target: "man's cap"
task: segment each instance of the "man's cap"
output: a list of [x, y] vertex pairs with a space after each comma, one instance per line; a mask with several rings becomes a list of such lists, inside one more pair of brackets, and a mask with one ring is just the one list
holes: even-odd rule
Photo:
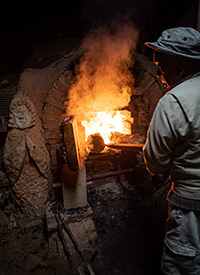
[[147, 42], [144, 44], [155, 50], [173, 55], [179, 56], [192, 59], [200, 59], [200, 33], [196, 30], [190, 27], [178, 27], [176, 28], [168, 29], [162, 32], [161, 36], [160, 36], [156, 42]]

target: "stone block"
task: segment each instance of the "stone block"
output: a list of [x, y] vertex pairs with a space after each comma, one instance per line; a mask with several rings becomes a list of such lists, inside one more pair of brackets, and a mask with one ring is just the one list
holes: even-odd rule
[[43, 220], [41, 219], [36, 219], [34, 220], [33, 220], [29, 222], [25, 225], [25, 229], [27, 233], [31, 232], [32, 231], [34, 227], [39, 227], [37, 226], [42, 227], [43, 225]]
[[[67, 71], [66, 70], [77, 57], [79, 54], [79, 50], [80, 49], [77, 48], [73, 49], [66, 55], [54, 64], [49, 65], [45, 68], [39, 69], [30, 69], [32, 68], [27, 69], [21, 74], [19, 83], [19, 87], [24, 90], [30, 93], [36, 106], [39, 117], [42, 118], [42, 115], [44, 103], [53, 84], [63, 72]], [[67, 80], [70, 79], [70, 75], [69, 75]]]
[[51, 162], [53, 163], [53, 164], [58, 162], [57, 153], [57, 152], [56, 148], [51, 148], [50, 153]]
[[57, 131], [46, 130], [44, 133], [45, 140], [48, 140], [46, 141], [51, 140], [60, 140], [60, 133], [57, 129]]
[[[65, 107], [64, 103], [66, 100], [67, 91], [65, 97], [56, 91], [55, 92], [57, 93], [49, 95], [47, 99], [47, 102], [45, 102], [49, 105], [55, 106], [57, 108], [63, 111], [65, 111]], [[53, 92], [52, 90], [51, 92]]]
[[52, 214], [50, 214], [46, 216], [47, 228], [48, 233], [49, 233], [53, 232], [57, 230], [57, 223], [56, 221], [55, 216], [52, 212]]
[[[97, 235], [96, 230], [94, 224], [94, 222], [88, 217], [89, 218], [84, 218], [79, 221], [75, 222], [71, 222], [67, 224], [77, 244], [78, 248], [82, 254], [85, 260], [89, 260], [95, 252], [96, 247]], [[71, 255], [73, 255], [77, 254], [77, 251], [75, 251], [75, 248], [68, 236], [65, 233], [65, 239]]]
[[10, 220], [8, 218], [2, 210], [0, 208], [0, 226], [2, 226], [8, 222]]
[[56, 220], [55, 215], [52, 210], [51, 207], [52, 207], [50, 203], [49, 202], [46, 206], [46, 220], [47, 230], [48, 234], [52, 234], [51, 233], [56, 231], [57, 229], [57, 224]]
[[[59, 109], [55, 106], [52, 106], [48, 104], [46, 104], [44, 108], [44, 114], [43, 121], [47, 120], [51, 121], [54, 120], [55, 117], [57, 119], [63, 116], [61, 115], [65, 112]], [[61, 124], [60, 122], [59, 126]]]
[[59, 78], [59, 82], [55, 83], [58, 85], [61, 83], [63, 84], [63, 86], [67, 88], [68, 89], [69, 89], [72, 83], [73, 75], [72, 76], [72, 71], [70, 70], [66, 70]]

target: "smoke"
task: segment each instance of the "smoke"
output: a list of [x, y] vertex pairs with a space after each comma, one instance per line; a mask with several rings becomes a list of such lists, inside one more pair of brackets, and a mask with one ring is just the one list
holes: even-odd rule
[[112, 28], [107, 28], [103, 26], [89, 32], [84, 39], [82, 44], [83, 54], [79, 64], [76, 70], [76, 79], [75, 83], [71, 88], [69, 92], [69, 100], [67, 103], [67, 115], [76, 115], [77, 119], [81, 119], [81, 121], [89, 116], [91, 112], [105, 111], [109, 111], [122, 108], [122, 107], [127, 106], [130, 100], [131, 88], [134, 84], [134, 80], [129, 69], [135, 63], [131, 53], [136, 49], [138, 33], [132, 24], [128, 22], [121, 24], [114, 22], [113, 21]]
[[[154, 1], [156, 0], [100, 0], [83, 0], [82, 13], [82, 22], [86, 29], [89, 30], [95, 28], [104, 24], [109, 24], [114, 18], [118, 18], [118, 22], [121, 22], [125, 18], [137, 24], [142, 18], [141, 14], [145, 8], [146, 3]], [[145, 5], [144, 4], [145, 1]]]

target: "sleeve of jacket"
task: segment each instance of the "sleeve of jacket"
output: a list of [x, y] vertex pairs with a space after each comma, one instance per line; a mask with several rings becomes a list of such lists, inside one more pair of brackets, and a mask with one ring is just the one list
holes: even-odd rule
[[147, 169], [152, 172], [157, 174], [162, 173], [167, 173], [170, 163], [172, 156], [173, 149], [178, 140], [178, 135], [176, 127], [177, 116], [183, 115], [177, 102], [172, 96], [167, 96], [169, 97], [162, 98], [159, 102], [156, 108], [154, 113], [148, 130], [146, 143], [143, 148], [144, 158]]

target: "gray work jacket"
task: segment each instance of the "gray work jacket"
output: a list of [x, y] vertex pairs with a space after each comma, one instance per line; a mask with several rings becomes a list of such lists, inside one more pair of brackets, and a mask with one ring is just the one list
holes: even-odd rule
[[145, 145], [143, 149], [144, 157], [147, 168], [154, 173], [169, 173], [172, 181], [172, 190], [179, 196], [190, 199], [200, 200], [200, 73], [197, 73], [172, 89], [163, 96], [159, 101], [151, 121]]

